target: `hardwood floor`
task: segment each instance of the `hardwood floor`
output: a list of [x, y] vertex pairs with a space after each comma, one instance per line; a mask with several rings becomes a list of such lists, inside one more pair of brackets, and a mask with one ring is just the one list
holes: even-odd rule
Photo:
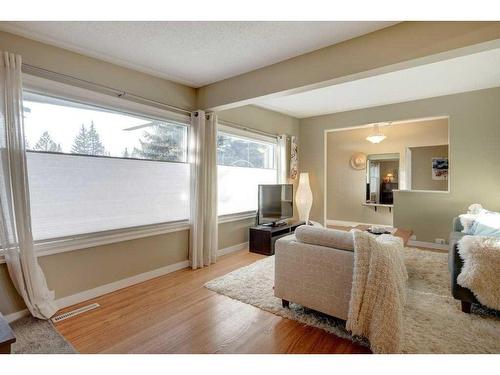
[[216, 264], [200, 270], [181, 270], [168, 275], [150, 280], [68, 308], [60, 312], [68, 311], [92, 302], [98, 302], [102, 307], [57, 323], [55, 328], [81, 353], [344, 353], [370, 353], [369, 349], [340, 338], [319, 329], [306, 326], [292, 320], [285, 319], [252, 306], [215, 293], [203, 287], [207, 281], [249, 264], [264, 257], [244, 250], [220, 258]]

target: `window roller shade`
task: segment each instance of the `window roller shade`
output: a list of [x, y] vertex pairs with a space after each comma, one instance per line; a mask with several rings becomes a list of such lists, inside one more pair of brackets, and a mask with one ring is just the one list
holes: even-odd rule
[[189, 219], [189, 165], [185, 163], [177, 163], [70, 155], [33, 152], [28, 152], [27, 156], [29, 184], [30, 188], [32, 222], [34, 238], [40, 240], [124, 228]]

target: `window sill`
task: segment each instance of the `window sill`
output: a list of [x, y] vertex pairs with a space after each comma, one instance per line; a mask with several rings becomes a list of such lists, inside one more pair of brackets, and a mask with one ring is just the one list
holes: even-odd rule
[[[114, 230], [88, 234], [61, 238], [52, 240], [36, 241], [34, 245], [34, 249], [37, 256], [41, 257], [50, 255], [104, 245], [136, 239], [174, 232], [191, 229], [188, 221], [181, 221], [179, 222], [167, 223], [144, 226], [131, 228]], [[1, 251], [0, 250], [0, 263], [6, 263]]]
[[256, 217], [256, 211], [249, 211], [245, 212], [237, 213], [233, 214], [221, 215], [218, 218], [218, 224], [222, 224], [231, 222], [244, 220], [253, 219]]
[[[186, 221], [181, 222], [167, 223], [140, 227], [116, 230], [62, 238], [52, 240], [36, 241], [34, 247], [36, 255], [40, 257], [66, 252], [131, 240], [190, 229], [190, 224]], [[222, 224], [232, 222], [251, 219], [255, 218], [256, 212], [253, 211], [223, 215], [218, 217], [218, 224]], [[6, 262], [0, 249], [0, 264]]]

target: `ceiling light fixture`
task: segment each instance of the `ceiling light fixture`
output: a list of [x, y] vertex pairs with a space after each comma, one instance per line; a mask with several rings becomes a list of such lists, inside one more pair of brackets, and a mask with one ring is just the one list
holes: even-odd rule
[[373, 130], [372, 134], [365, 138], [367, 140], [372, 143], [377, 144], [383, 141], [383, 140], [387, 138], [387, 137], [380, 132], [378, 123], [373, 126]]

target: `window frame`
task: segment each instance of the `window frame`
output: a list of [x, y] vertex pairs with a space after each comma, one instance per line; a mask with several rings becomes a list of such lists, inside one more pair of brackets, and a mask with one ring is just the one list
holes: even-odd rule
[[[273, 159], [276, 172], [276, 183], [279, 183], [280, 170], [279, 159], [279, 149], [278, 136], [271, 135], [267, 135], [248, 129], [241, 129], [225, 124], [224, 121], [219, 121], [217, 131], [217, 133], [222, 133], [249, 140], [250, 141], [255, 141], [272, 144], [274, 146]], [[242, 220], [247, 220], [256, 217], [257, 210], [253, 210], [251, 211], [244, 211], [220, 215], [218, 213], [218, 223], [225, 223]], [[250, 167], [241, 167], [245, 169]], [[220, 167], [218, 163], [216, 167]]]
[[[75, 86], [23, 73], [23, 90], [38, 94], [79, 103], [134, 116], [139, 116], [164, 121], [171, 121], [185, 124], [188, 128], [188, 140], [191, 132], [191, 123], [189, 115], [176, 113], [151, 105], [147, 105], [130, 100]], [[169, 233], [190, 230], [192, 223], [188, 220], [147, 225], [84, 234], [37, 241], [34, 242], [34, 250], [38, 256], [44, 256], [131, 240]], [[274, 160], [276, 167], [278, 183], [280, 173], [278, 136], [266, 135], [250, 129], [240, 129], [225, 123], [222, 119], [218, 123], [218, 131], [253, 140], [268, 142], [275, 145]], [[252, 219], [256, 217], [256, 210], [217, 216], [219, 224]], [[0, 250], [0, 264], [6, 262]], [[188, 142], [188, 164], [191, 151]]]
[[[64, 102], [75, 103], [73, 104], [81, 105], [81, 109], [88, 110], [92, 110], [93, 108], [118, 115], [124, 115], [132, 117], [136, 117], [146, 120], [165, 122], [169, 123], [173, 125], [182, 126], [186, 127], [186, 161], [170, 161], [155, 159], [140, 158], [105, 155], [95, 155], [66, 152], [40, 151], [30, 149], [26, 149], [27, 152], [41, 153], [58, 154], [82, 156], [103, 158], [126, 159], [152, 161], [189, 164], [189, 150], [190, 128], [190, 119], [188, 116], [186, 120], [173, 119], [165, 117], [161, 118], [155, 114], [154, 118], [152, 115], [135, 113], [130, 111], [118, 110], [109, 106], [95, 104], [74, 100], [68, 97], [64, 98], [44, 93], [43, 94], [27, 88], [23, 84], [23, 101], [25, 92], [30, 94], [43, 96], [54, 100], [56, 102], [46, 102], [50, 105], [54, 105], [65, 106]], [[57, 101], [61, 101], [63, 103], [57, 103]], [[79, 108], [76, 105], [75, 108]]]
[[[149, 118], [154, 120], [178, 123], [187, 126], [188, 136], [188, 161], [181, 163], [189, 164], [191, 123], [190, 116], [176, 113], [152, 106], [78, 87], [30, 75], [23, 74], [23, 90], [36, 94], [52, 97], [56, 99], [71, 101], [127, 115]], [[186, 230], [191, 228], [190, 220], [185, 220], [151, 224], [82, 234], [34, 241], [34, 249], [38, 256], [42, 256], [92, 247], [162, 234]], [[0, 254], [0, 263], [3, 261]]]

